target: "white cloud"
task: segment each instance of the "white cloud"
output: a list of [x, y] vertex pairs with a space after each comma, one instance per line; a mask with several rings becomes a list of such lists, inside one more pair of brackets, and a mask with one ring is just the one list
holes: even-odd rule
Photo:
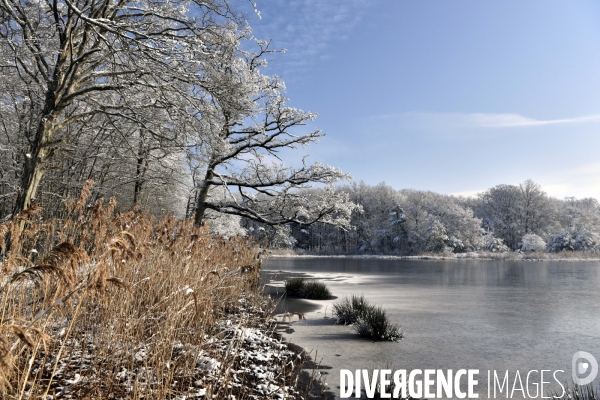
[[526, 117], [519, 114], [503, 113], [431, 113], [409, 112], [410, 113], [392, 114], [373, 117], [371, 119], [391, 119], [398, 120], [402, 123], [417, 124], [424, 126], [452, 128], [497, 128], [528, 127], [563, 124], [575, 124], [593, 122], [600, 122], [600, 114], [589, 115], [570, 118], [542, 120]]
[[572, 124], [590, 122], [596, 122], [600, 121], [600, 114], [591, 115], [572, 118], [545, 120], [538, 120], [522, 116], [518, 114], [472, 114], [468, 115], [481, 127], [521, 127], [546, 125], [567, 124]]

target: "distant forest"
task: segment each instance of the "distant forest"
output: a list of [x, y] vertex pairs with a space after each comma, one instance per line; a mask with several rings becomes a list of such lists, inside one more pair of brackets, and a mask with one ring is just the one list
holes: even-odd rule
[[510, 251], [545, 251], [549, 252], [576, 251], [597, 252], [600, 248], [600, 205], [595, 198], [576, 199], [571, 197], [557, 199], [549, 196], [534, 181], [528, 180], [519, 185], [498, 185], [473, 197], [446, 195], [428, 191], [407, 189], [397, 190], [383, 183], [373, 186], [362, 182], [338, 187], [337, 190], [348, 194], [350, 200], [361, 206], [352, 213], [351, 222], [353, 229], [345, 230], [323, 224], [315, 224], [309, 227], [289, 225], [284, 229], [272, 230], [247, 221], [242, 221], [250, 234], [258, 237], [265, 236], [273, 247], [291, 247], [313, 253], [338, 254], [392, 254], [411, 255], [427, 253], [457, 253], [473, 251], [503, 252]]

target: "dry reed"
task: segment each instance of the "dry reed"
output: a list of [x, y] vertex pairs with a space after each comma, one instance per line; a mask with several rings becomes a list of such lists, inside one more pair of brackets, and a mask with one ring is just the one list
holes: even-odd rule
[[140, 211], [120, 212], [114, 201], [89, 203], [91, 181], [78, 198], [65, 203], [65, 215], [59, 219], [45, 220], [37, 204], [0, 225], [1, 284], [0, 293], [0, 389], [4, 399], [178, 399], [202, 397], [271, 398], [283, 395], [292, 398], [300, 396], [290, 379], [297, 379], [299, 364], [296, 355], [277, 339], [264, 333], [270, 327], [269, 304], [258, 290], [260, 255], [254, 245], [243, 238], [227, 240], [211, 235], [206, 228], [168, 216], [158, 220]]

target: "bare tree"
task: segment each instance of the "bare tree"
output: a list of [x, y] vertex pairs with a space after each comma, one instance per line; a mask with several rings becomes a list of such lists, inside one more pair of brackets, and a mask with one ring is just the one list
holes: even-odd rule
[[524, 234], [529, 234], [534, 233], [546, 235], [555, 218], [556, 210], [552, 207], [552, 203], [545, 192], [542, 189], [540, 185], [529, 179], [519, 185], [521, 196], [521, 206], [520, 208]]
[[[265, 55], [271, 52], [268, 42], [257, 41], [258, 52], [244, 51], [239, 43], [249, 36], [249, 30], [232, 39], [231, 47], [223, 49], [210, 63], [203, 66], [202, 86], [211, 94], [209, 106], [198, 112], [204, 116], [199, 122], [202, 141], [192, 148], [190, 157], [194, 162], [197, 179], [197, 194], [195, 199], [194, 216], [196, 224], [202, 223], [208, 210], [239, 216], [270, 225], [279, 225], [290, 223], [305, 225], [322, 222], [348, 228], [351, 214], [356, 205], [348, 201], [347, 194], [337, 192], [332, 185], [336, 182], [350, 177], [338, 169], [317, 163], [296, 168], [284, 165], [279, 156], [281, 151], [315, 143], [323, 134], [318, 130], [299, 135], [296, 130], [315, 118], [315, 114], [287, 106], [284, 94], [285, 84], [277, 77], [263, 75], [261, 69], [266, 66]], [[322, 192], [306, 191], [313, 183], [327, 186]], [[227, 192], [224, 196], [211, 196], [211, 191], [219, 187], [226, 188]]]
[[539, 185], [530, 180], [528, 180], [518, 186], [512, 185], [498, 185], [480, 194], [475, 208], [477, 216], [483, 219], [483, 227], [492, 231], [494, 235], [504, 240], [505, 244], [513, 250], [519, 248], [522, 237], [527, 234], [537, 234], [543, 237], [547, 236], [555, 223], [555, 211], [551, 201]]
[[[125, 1], [50, 0], [30, 1], [2, 0], [0, 4], [0, 69], [6, 85], [3, 89], [1, 122], [16, 144], [24, 146], [16, 150], [21, 166], [16, 172], [19, 176], [14, 211], [25, 209], [35, 196], [40, 182], [58, 154], [70, 148], [67, 139], [87, 132], [84, 127], [95, 129], [108, 123], [117, 128], [123, 120], [136, 125], [150, 135], [170, 141], [179, 140], [178, 133], [168, 121], [189, 119], [187, 107], [203, 99], [194, 93], [198, 83], [196, 66], [202, 63], [234, 26], [227, 23], [237, 18], [224, 0]], [[142, 118], [151, 109], [166, 117], [148, 120]]]

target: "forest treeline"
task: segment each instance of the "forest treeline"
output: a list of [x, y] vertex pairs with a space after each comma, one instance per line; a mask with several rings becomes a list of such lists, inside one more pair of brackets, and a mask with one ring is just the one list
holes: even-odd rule
[[518, 185], [500, 184], [473, 197], [446, 195], [428, 191], [407, 189], [397, 190], [383, 183], [373, 186], [362, 182], [338, 187], [337, 190], [346, 193], [350, 200], [362, 206], [352, 214], [351, 222], [353, 229], [345, 230], [318, 223], [310, 227], [289, 226], [288, 237], [281, 233], [269, 235], [266, 229], [252, 225], [248, 227], [251, 234], [268, 236], [273, 246], [288, 246], [314, 253], [345, 254], [394, 254], [411, 255], [429, 253], [483, 251], [497, 252], [514, 251], [544, 251], [553, 252], [576, 250], [594, 252], [600, 250], [600, 205], [595, 198], [578, 199], [571, 197], [559, 199], [548, 196], [537, 183], [528, 180]]

